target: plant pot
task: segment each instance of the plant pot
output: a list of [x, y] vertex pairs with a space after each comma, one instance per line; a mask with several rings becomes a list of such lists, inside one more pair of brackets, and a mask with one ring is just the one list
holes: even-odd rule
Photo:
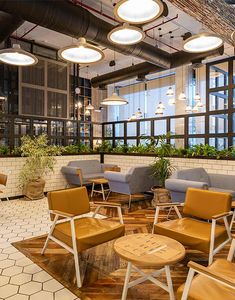
[[171, 197], [170, 192], [166, 189], [158, 186], [154, 186], [150, 189], [153, 191], [154, 195], [153, 199], [152, 200], [152, 206], [155, 207], [159, 203], [170, 203], [171, 201]]
[[39, 178], [30, 182], [25, 185], [23, 191], [23, 195], [24, 195], [26, 200], [38, 200], [44, 198], [45, 196], [44, 194], [45, 180], [41, 178]]

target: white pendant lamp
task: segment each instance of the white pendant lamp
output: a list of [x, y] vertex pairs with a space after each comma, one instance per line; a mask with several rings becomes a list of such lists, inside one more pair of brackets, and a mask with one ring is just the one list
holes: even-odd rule
[[13, 44], [12, 48], [9, 48], [0, 50], [0, 61], [7, 64], [18, 66], [27, 66], [34, 65], [38, 63], [38, 59], [32, 54], [22, 49], [21, 48], [19, 44]]
[[159, 108], [163, 110], [165, 109], [165, 105], [161, 102], [159, 102], [158, 107]]
[[142, 118], [143, 115], [139, 107], [137, 111], [135, 114], [137, 118], [137, 119]]
[[180, 93], [180, 94], [178, 98], [178, 100], [183, 101], [187, 100], [186, 99], [186, 96], [184, 92]]
[[201, 98], [199, 94], [197, 93], [194, 98], [195, 101], [201, 101]]
[[128, 104], [128, 101], [125, 99], [117, 95], [117, 93], [113, 93], [112, 95], [106, 98], [102, 101], [101, 100], [101, 105], [108, 105], [112, 106], [119, 105], [124, 105]]
[[89, 102], [91, 101], [88, 101], [88, 105], [86, 106], [86, 110], [94, 110], [94, 106]]
[[190, 37], [184, 41], [183, 47], [186, 52], [195, 53], [199, 53], [213, 50], [218, 48], [223, 45], [224, 42], [222, 38], [215, 34], [203, 32], [196, 35], [194, 35]]
[[163, 109], [158, 107], [157, 108], [155, 112], [156, 115], [163, 115]]
[[103, 51], [99, 48], [87, 42], [85, 38], [79, 38], [77, 44], [68, 46], [63, 48], [58, 51], [58, 56], [59, 54], [60, 58], [70, 62], [81, 64], [89, 64], [97, 62], [103, 59], [104, 55]]
[[121, 0], [116, 4], [114, 9], [114, 13], [116, 17], [119, 21], [126, 22], [134, 24], [141, 24], [150, 22], [159, 17], [160, 17], [164, 10], [164, 6], [162, 1], [160, 0]]
[[192, 112], [197, 113], [195, 112], [199, 112], [199, 109], [197, 105], [195, 105], [192, 110]]
[[130, 45], [138, 43], [142, 41], [145, 37], [145, 33], [139, 28], [135, 26], [132, 26], [126, 23], [125, 23], [121, 26], [119, 26], [115, 28], [108, 34], [108, 38], [112, 43], [126, 45]]
[[75, 108], [81, 109], [83, 105], [82, 105], [81, 101], [79, 101], [75, 104]]
[[192, 107], [189, 105], [187, 105], [185, 109], [185, 112], [188, 113], [192, 112]]
[[168, 96], [173, 96], [174, 95], [174, 91], [172, 87], [169, 87], [166, 94]]
[[85, 112], [85, 116], [90, 116], [91, 115], [90, 110], [86, 110]]
[[176, 103], [175, 98], [171, 98], [170, 100], [169, 98], [168, 104], [171, 105], [175, 105]]

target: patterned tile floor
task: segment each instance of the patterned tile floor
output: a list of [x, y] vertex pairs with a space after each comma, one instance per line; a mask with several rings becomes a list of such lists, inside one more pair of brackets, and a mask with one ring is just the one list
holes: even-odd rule
[[78, 299], [78, 298], [52, 277], [11, 245], [11, 243], [32, 237], [42, 235], [48, 232], [50, 225], [47, 203], [47, 199], [45, 197], [44, 199], [36, 201], [13, 200], [0, 202], [0, 300], [4, 299], [11, 300], [69, 300]]

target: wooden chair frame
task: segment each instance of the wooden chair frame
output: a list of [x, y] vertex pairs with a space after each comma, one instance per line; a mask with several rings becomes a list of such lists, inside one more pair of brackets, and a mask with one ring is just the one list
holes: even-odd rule
[[[215, 254], [219, 251], [229, 242], [230, 242], [232, 238], [231, 231], [228, 221], [228, 217], [232, 215], [234, 213], [230, 211], [231, 212], [226, 212], [219, 215], [213, 216], [212, 215], [211, 224], [210, 244], [209, 251], [209, 257], [208, 262], [209, 266], [213, 261], [213, 258]], [[216, 222], [220, 220], [223, 219], [227, 233], [228, 237], [228, 239], [221, 244], [215, 248], [215, 236]], [[165, 208], [169, 207], [171, 210], [173, 207], [179, 219], [183, 217], [179, 211], [178, 207], [181, 207], [185, 204], [174, 202], [176, 203], [167, 203], [157, 204], [154, 220], [153, 227], [153, 231], [152, 231], [154, 234], [154, 225], [158, 223], [160, 208]]]
[[[208, 268], [194, 262], [190, 261], [188, 264], [189, 268], [189, 272], [187, 278], [181, 300], [187, 300], [190, 289], [195, 273], [205, 276], [208, 278], [228, 287], [233, 288], [235, 293], [235, 285], [234, 280], [228, 278], [216, 272], [216, 273], [211, 270]], [[231, 262], [235, 253], [235, 239], [233, 239], [227, 259], [227, 260]]]
[[[77, 249], [76, 236], [75, 227], [75, 223], [74, 223], [76, 219], [80, 218], [81, 215], [74, 215], [60, 211], [56, 210], [49, 210], [49, 213], [54, 215], [55, 217], [52, 224], [46, 240], [43, 248], [41, 253], [42, 255], [44, 254], [49, 242], [49, 240], [51, 240], [57, 243], [68, 251], [74, 255], [75, 265], [76, 276], [77, 282], [77, 286], [79, 289], [82, 285], [80, 270], [79, 261], [79, 254]], [[72, 242], [72, 247], [69, 246], [60, 240], [54, 237], [53, 234], [54, 229], [56, 225], [62, 223], [70, 221], [71, 232]], [[98, 205], [94, 212], [92, 216], [94, 218], [97, 214], [99, 211], [101, 207], [107, 207], [116, 208], [118, 212], [119, 219], [121, 224], [123, 224], [123, 219], [120, 204], [115, 203], [95, 202], [94, 201], [94, 205]], [[59, 220], [60, 216], [66, 219]]]

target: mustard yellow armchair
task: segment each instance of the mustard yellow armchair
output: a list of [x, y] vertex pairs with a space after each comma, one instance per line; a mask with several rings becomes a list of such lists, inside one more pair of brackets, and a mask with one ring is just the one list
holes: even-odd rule
[[[231, 233], [227, 218], [232, 214], [231, 209], [232, 196], [228, 193], [217, 192], [190, 188], [187, 190], [186, 199], [183, 208], [183, 213], [186, 217], [182, 217], [178, 209], [182, 204], [173, 203], [157, 205], [153, 229], [154, 233], [170, 237], [180, 242], [185, 246], [209, 254], [209, 264], [211, 264], [213, 260], [213, 256], [231, 240]], [[174, 207], [179, 218], [164, 222], [158, 223], [159, 210], [163, 207]], [[223, 223], [217, 223], [223, 219]]]
[[[222, 300], [235, 300], [235, 264], [231, 262], [235, 252], [235, 239], [233, 239], [230, 250], [227, 260], [225, 259], [218, 259], [213, 262], [209, 267], [205, 267], [201, 265], [194, 262], [189, 262], [189, 272], [187, 278], [186, 283], [180, 286], [177, 292], [177, 300]], [[195, 273], [200, 274], [194, 277]]]
[[[47, 196], [48, 198], [49, 211], [53, 220], [53, 222], [48, 235], [42, 251], [43, 255], [50, 240], [54, 241], [74, 255], [76, 276], [77, 280], [77, 286], [81, 287], [82, 285], [79, 264], [79, 258], [78, 253], [95, 246], [123, 236], [125, 232], [120, 205], [115, 203], [97, 202], [97, 207], [92, 217], [80, 217], [82, 215], [90, 212], [90, 206], [89, 199], [86, 187], [78, 187], [80, 188], [69, 189], [49, 192]], [[107, 220], [94, 218], [102, 206], [117, 208], [120, 221], [120, 223]]]

